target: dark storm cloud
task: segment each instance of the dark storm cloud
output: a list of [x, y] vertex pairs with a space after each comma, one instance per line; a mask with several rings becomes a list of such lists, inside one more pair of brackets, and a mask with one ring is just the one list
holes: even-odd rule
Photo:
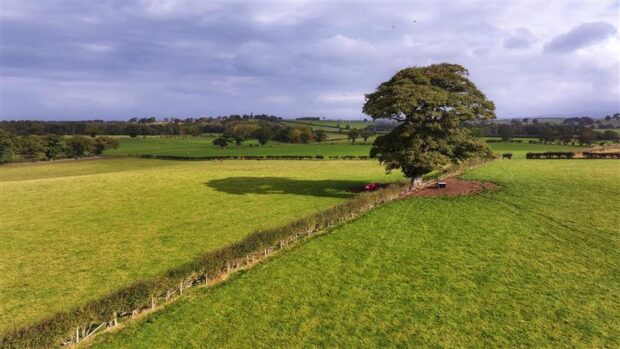
[[[362, 96], [403, 67], [448, 61], [465, 65], [470, 70], [472, 79], [497, 103], [499, 116], [583, 111], [585, 107], [608, 112], [617, 108], [619, 39], [600, 24], [615, 20], [609, 9], [614, 4], [530, 4], [454, 3], [437, 5], [425, 3], [232, 3], [143, 1], [71, 2], [50, 1], [32, 2], [2, 1], [0, 5], [0, 119], [41, 118], [53, 119], [110, 118], [123, 119], [133, 116], [196, 116], [238, 113], [270, 113], [286, 116], [317, 115], [332, 117], [361, 117]], [[544, 55], [545, 50], [565, 50], [565, 55]], [[573, 28], [575, 21], [591, 23]], [[575, 47], [588, 48], [573, 53]]]
[[566, 33], [557, 36], [550, 41], [545, 46], [545, 50], [551, 52], [569, 52], [592, 44], [603, 40], [616, 33], [616, 30], [614, 26], [608, 23], [602, 22], [593, 22], [591, 23], [586, 23], [576, 26]]

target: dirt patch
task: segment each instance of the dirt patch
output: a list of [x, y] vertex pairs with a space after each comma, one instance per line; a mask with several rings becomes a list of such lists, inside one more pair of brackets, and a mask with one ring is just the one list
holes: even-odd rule
[[496, 187], [494, 183], [490, 182], [474, 181], [464, 180], [456, 178], [450, 178], [442, 181], [446, 183], [446, 188], [438, 188], [436, 184], [433, 183], [424, 188], [412, 191], [404, 195], [404, 197], [413, 196], [425, 197], [440, 196], [451, 196], [470, 195], [486, 190], [492, 189]]

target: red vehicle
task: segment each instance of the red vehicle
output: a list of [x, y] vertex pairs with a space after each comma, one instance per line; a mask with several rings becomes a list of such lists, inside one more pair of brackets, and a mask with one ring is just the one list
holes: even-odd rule
[[364, 191], [374, 191], [378, 189], [378, 184], [374, 183], [369, 183], [371, 184], [367, 184], [363, 186]]

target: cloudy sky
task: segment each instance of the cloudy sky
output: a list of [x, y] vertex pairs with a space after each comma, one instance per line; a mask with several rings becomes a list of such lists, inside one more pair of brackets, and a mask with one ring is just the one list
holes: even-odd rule
[[529, 2], [336, 2], [314, 2], [292, 3], [279, 2], [139, 1], [20, 1], [0, 0], [0, 119], [126, 119], [133, 116], [189, 117], [243, 113], [265, 113], [288, 117], [313, 116], [360, 119], [364, 96], [403, 67], [445, 62], [462, 64], [470, 70], [471, 79], [496, 103], [498, 116], [503, 118], [553, 114], [606, 114], [620, 111], [620, 12], [619, 2], [551, 2], [544, 4]]

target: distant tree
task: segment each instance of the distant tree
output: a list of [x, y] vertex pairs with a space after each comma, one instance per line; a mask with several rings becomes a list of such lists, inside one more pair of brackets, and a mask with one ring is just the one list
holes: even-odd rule
[[545, 142], [553, 142], [558, 139], [558, 134], [557, 130], [552, 127], [545, 125], [542, 126], [539, 132], [540, 134], [540, 138]]
[[141, 132], [141, 128], [139, 125], [135, 124], [129, 124], [128, 126], [127, 124], [126, 130], [127, 134], [132, 138], [134, 138], [138, 136]]
[[268, 142], [272, 137], [272, 133], [270, 129], [266, 127], [262, 127], [254, 131], [253, 137], [257, 139], [258, 143], [263, 146], [264, 145], [268, 143]]
[[601, 139], [605, 140], [609, 140], [614, 142], [618, 141], [619, 138], [620, 140], [620, 137], [617, 132], [609, 130], [605, 130], [601, 135]]
[[500, 136], [503, 141], [508, 141], [512, 140], [513, 137], [514, 139], [515, 131], [514, 126], [505, 124], [501, 124], [498, 128], [498, 132], [499, 138]]
[[239, 146], [243, 143], [245, 139], [242, 137], [236, 136], [238, 137], [234, 137], [235, 144], [238, 146]]
[[444, 63], [423, 67], [415, 67], [404, 69], [398, 72], [388, 81], [381, 84], [375, 92], [366, 95], [366, 101], [362, 111], [374, 119], [388, 119], [396, 121], [400, 124], [387, 134], [377, 137], [371, 150], [371, 156], [376, 157], [385, 167], [388, 172], [397, 169], [402, 170], [407, 177], [411, 178], [412, 186], [417, 185], [424, 174], [437, 170], [451, 163], [456, 163], [473, 157], [490, 156], [491, 152], [487, 145], [472, 137], [468, 130], [462, 126], [465, 122], [495, 118], [494, 105], [468, 78], [468, 71], [460, 65]]
[[524, 123], [528, 123], [529, 122], [529, 118], [523, 118], [522, 121]]
[[539, 120], [538, 122], [538, 119], [533, 119], [532, 122], [534, 124], [538, 124]]
[[594, 131], [588, 128], [583, 128], [580, 132], [578, 138], [579, 143], [582, 145], [588, 145], [592, 143], [595, 139], [595, 136]]
[[212, 143], [217, 146], [218, 146], [222, 149], [224, 149], [227, 145], [228, 147], [228, 141], [227, 137], [221, 135], [214, 139]]
[[355, 129], [351, 129], [348, 133], [348, 139], [354, 144], [357, 138], [360, 136], [359, 131], [360, 130]]
[[607, 117], [606, 115], [604, 119], [607, 121], [609, 121], [613, 118], [609, 115], [607, 115]]
[[327, 134], [325, 130], [321, 129], [314, 131], [314, 135], [316, 142], [320, 143], [327, 139]]
[[105, 136], [100, 136], [102, 137], [97, 137], [94, 139], [93, 148], [93, 153], [96, 155], [100, 155], [102, 154], [104, 150], [111, 149], [117, 149], [120, 143], [118, 139], [118, 138], [111, 137]]
[[45, 155], [46, 159], [50, 160], [55, 159], [61, 156], [65, 151], [63, 139], [60, 135], [49, 135], [44, 138], [45, 150]]
[[363, 139], [364, 143], [367, 143], [368, 138], [369, 138], [376, 134], [375, 133], [373, 129], [371, 127], [367, 127], [360, 131], [360, 137]]
[[27, 159], [32, 160], [39, 160], [45, 158], [45, 148], [43, 140], [40, 136], [34, 135], [27, 136], [21, 137], [20, 146], [20, 154]]
[[90, 124], [92, 125], [87, 125], [85, 128], [85, 133], [91, 137], [95, 138], [100, 131], [98, 126]]
[[200, 136], [202, 133], [202, 129], [197, 125], [186, 125], [183, 129], [182, 127], [183, 133], [193, 136]]
[[68, 156], [77, 158], [88, 154], [93, 151], [94, 142], [92, 138], [85, 137], [81, 136], [74, 136], [67, 139], [65, 143], [66, 143], [66, 151]]

